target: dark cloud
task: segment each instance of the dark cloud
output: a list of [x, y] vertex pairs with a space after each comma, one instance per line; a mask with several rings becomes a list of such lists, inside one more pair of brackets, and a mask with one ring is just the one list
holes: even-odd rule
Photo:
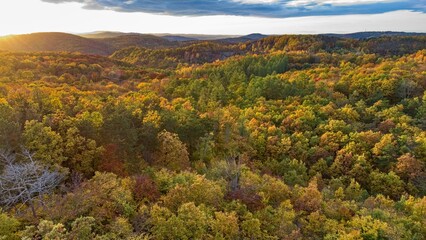
[[325, 15], [367, 14], [381, 13], [399, 10], [408, 10], [426, 12], [425, 0], [380, 0], [362, 1], [355, 4], [350, 2], [358, 2], [355, 0], [343, 0], [344, 4], [330, 4], [338, 1], [316, 0], [278, 0], [274, 1], [258, 0], [41, 0], [52, 3], [79, 2], [84, 4], [84, 8], [89, 9], [111, 9], [116, 11], [133, 12], [143, 12], [169, 15], [188, 16], [225, 15], [250, 16], [275, 17], [320, 16]]

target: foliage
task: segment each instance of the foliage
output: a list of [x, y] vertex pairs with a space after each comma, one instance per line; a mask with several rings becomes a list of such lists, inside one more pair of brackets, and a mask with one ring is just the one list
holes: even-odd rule
[[[10, 156], [16, 156], [15, 167], [31, 166], [37, 178], [41, 172], [67, 174], [60, 188], [49, 185], [46, 191], [31, 191], [29, 198], [21, 198], [18, 190], [17, 201], [5, 201], [13, 191], [0, 195], [4, 211], [0, 215], [0, 238], [47, 239], [426, 239], [426, 121], [426, 90], [424, 37], [388, 37], [358, 40], [342, 39], [326, 36], [272, 36], [253, 42], [232, 44], [208, 42], [168, 49], [152, 49], [132, 48], [120, 50], [110, 57], [65, 53], [0, 53], [0, 147], [10, 150]], [[22, 172], [7, 180], [10, 164], [1, 162], [0, 186], [14, 186], [34, 174], [26, 175]], [[27, 157], [19, 155], [22, 146], [34, 152], [34, 162], [28, 165]], [[32, 200], [36, 217], [27, 214]]]

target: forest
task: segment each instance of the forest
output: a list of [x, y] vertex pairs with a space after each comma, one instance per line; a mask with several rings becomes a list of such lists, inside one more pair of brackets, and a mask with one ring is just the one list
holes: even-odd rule
[[245, 42], [200, 41], [172, 47], [154, 48], [136, 46], [123, 48], [107, 56], [61, 51], [23, 52], [0, 51], [0, 240], [27, 239], [99, 239], [159, 240], [174, 239], [325, 239], [329, 240], [366, 239], [426, 239], [426, 36], [387, 36], [362, 40], [310, 35], [286, 35]]

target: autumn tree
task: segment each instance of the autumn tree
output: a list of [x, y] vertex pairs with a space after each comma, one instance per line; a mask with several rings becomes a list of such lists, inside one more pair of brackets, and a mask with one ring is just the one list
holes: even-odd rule
[[308, 212], [312, 212], [316, 211], [320, 209], [322, 200], [322, 195], [320, 191], [319, 193], [318, 187], [317, 178], [315, 178], [310, 181], [308, 186], [307, 187], [302, 189], [300, 194], [296, 200], [295, 201], [294, 205], [296, 209]]
[[157, 154], [156, 164], [160, 166], [168, 168], [168, 169], [178, 171], [187, 169], [190, 165], [188, 153], [185, 145], [179, 139], [178, 135], [176, 134], [165, 131], [158, 134], [159, 147]]
[[44, 163], [53, 166], [59, 166], [67, 159], [64, 155], [63, 140], [61, 136], [56, 132], [51, 129], [51, 127], [45, 126], [43, 123], [34, 120], [26, 122], [25, 127], [23, 134], [23, 137], [25, 145], [29, 150], [35, 152], [35, 157]]
[[5, 148], [16, 148], [19, 142], [20, 134], [20, 130], [19, 132], [20, 127], [18, 123], [14, 118], [14, 111], [12, 107], [7, 103], [6, 99], [0, 98], [0, 147]]
[[161, 207], [157, 205], [154, 205], [151, 211], [151, 224], [153, 225], [152, 232], [156, 239], [202, 239], [207, 237], [208, 225], [211, 217], [204, 211], [203, 206], [197, 207], [194, 203], [190, 202], [181, 205], [175, 214], [166, 208]]
[[87, 139], [80, 134], [79, 130], [75, 127], [72, 127], [67, 130], [66, 135], [64, 138], [64, 147], [63, 145], [64, 152], [64, 156], [67, 157], [66, 164], [67, 167], [74, 170], [82, 173], [86, 176], [92, 176], [95, 170], [95, 165], [104, 149], [102, 147], [98, 147], [96, 141], [89, 139]]
[[14, 239], [19, 239], [17, 234], [15, 233], [17, 232], [20, 225], [20, 222], [16, 219], [15, 218], [10, 216], [4, 212], [0, 209], [0, 239], [11, 239], [16, 240]]

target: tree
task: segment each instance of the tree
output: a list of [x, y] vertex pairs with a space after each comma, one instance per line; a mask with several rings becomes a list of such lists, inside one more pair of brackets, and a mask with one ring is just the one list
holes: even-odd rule
[[423, 94], [422, 101], [422, 103], [417, 110], [418, 111], [417, 114], [419, 120], [423, 127], [426, 127], [426, 90]]
[[177, 171], [187, 169], [189, 166], [189, 158], [187, 150], [185, 144], [181, 142], [177, 134], [168, 132], [164, 130], [164, 131], [158, 134], [158, 140], [160, 144], [156, 161], [158, 165], [168, 168], [168, 169]]
[[104, 149], [101, 147], [97, 147], [96, 141], [89, 139], [84, 138], [86, 137], [81, 136], [79, 131], [76, 127], [72, 127], [67, 130], [66, 135], [64, 138], [64, 142], [63, 147], [64, 151], [64, 155], [67, 156], [66, 166], [77, 171], [82, 173], [86, 176], [92, 176], [94, 172], [94, 166], [96, 161], [99, 157]]
[[211, 223], [211, 227], [213, 232], [215, 235], [216, 239], [238, 239], [239, 232], [238, 219], [238, 218], [235, 212], [215, 212], [214, 214], [215, 218]]
[[154, 202], [160, 197], [160, 193], [157, 185], [156, 184], [152, 179], [152, 178], [146, 175], [142, 175], [135, 177], [132, 190], [133, 195], [136, 201], [149, 201]]
[[252, 213], [247, 213], [243, 218], [241, 224], [240, 223], [241, 229], [242, 239], [262, 239], [263, 234], [261, 228], [261, 221], [258, 219], [254, 217]]
[[55, 224], [54, 222], [47, 220], [42, 220], [36, 227], [34, 226], [28, 227], [21, 233], [22, 239], [44, 239], [48, 240], [59, 239], [69, 239], [68, 236], [67, 230], [63, 224], [59, 223]]
[[317, 178], [313, 178], [309, 183], [308, 187], [302, 189], [300, 196], [296, 199], [295, 204], [295, 208], [300, 211], [313, 212], [319, 210], [321, 206], [322, 200], [322, 195], [318, 188]]
[[96, 172], [94, 177], [89, 180], [82, 183], [80, 187], [62, 197], [62, 201], [53, 203], [49, 210], [48, 215], [53, 219], [58, 219], [62, 222], [68, 222], [82, 216], [93, 216], [97, 221], [105, 224], [110, 223], [119, 215], [130, 217], [136, 213], [136, 207], [132, 197], [131, 187], [132, 181], [128, 178], [120, 178], [116, 175], [112, 173], [102, 173]]
[[94, 235], [93, 230], [96, 225], [95, 218], [91, 217], [80, 217], [73, 221], [71, 225], [72, 229], [70, 233], [72, 239], [88, 240], [93, 239], [95, 234]]
[[197, 175], [193, 182], [189, 184], [180, 184], [170, 190], [167, 194], [162, 197], [163, 203], [165, 206], [172, 210], [176, 210], [183, 204], [188, 202], [192, 202], [197, 205], [203, 204], [207, 206], [219, 207], [222, 202], [224, 196], [223, 189], [219, 183], [214, 181], [209, 180], [202, 176]]
[[293, 223], [295, 219], [296, 215], [290, 200], [286, 200], [281, 203], [279, 207], [275, 208], [268, 206], [261, 210], [256, 213], [256, 217], [261, 221], [262, 225], [262, 229], [270, 235], [275, 236], [279, 239], [287, 239], [297, 228], [295, 224]]
[[382, 194], [386, 196], [388, 196], [393, 199], [399, 199], [404, 193], [404, 183], [400, 178], [400, 177], [393, 172], [385, 173], [375, 171], [370, 174], [370, 183], [371, 193], [374, 194]]
[[63, 140], [61, 136], [56, 132], [51, 129], [51, 127], [46, 126], [45, 127], [43, 123], [34, 120], [25, 122], [25, 129], [23, 133], [24, 142], [26, 147], [31, 151], [35, 151], [35, 157], [44, 163], [50, 166], [56, 165], [59, 166], [66, 158], [63, 153], [64, 153], [63, 144]]
[[19, 126], [18, 122], [14, 119], [15, 115], [12, 107], [8, 104], [6, 100], [2, 98], [0, 98], [0, 147], [14, 147], [16, 146], [19, 139], [20, 131], [18, 130]]
[[396, 144], [397, 143], [393, 135], [391, 134], [386, 134], [381, 138], [380, 142], [376, 143], [372, 151], [376, 159], [375, 163], [379, 169], [384, 170], [388, 169], [390, 164], [391, 163], [395, 161], [397, 157], [397, 149], [398, 151]]
[[177, 211], [177, 214], [172, 213], [169, 209], [155, 205], [152, 207], [151, 214], [152, 233], [155, 239], [206, 239], [208, 224], [211, 220], [211, 218], [204, 210], [205, 207], [202, 205], [198, 207], [192, 202], [189, 202], [181, 205]]
[[1, 175], [0, 176], [0, 203], [5, 206], [9, 207], [18, 203], [28, 204], [31, 208], [33, 216], [37, 217], [34, 202], [34, 197], [49, 193], [55, 189], [60, 184], [64, 177], [62, 174], [55, 170], [51, 170], [34, 159], [32, 154], [28, 150], [23, 150], [22, 153], [23, 161], [17, 161], [17, 155], [1, 149], [0, 154], [0, 159], [4, 162], [5, 166]]
[[[128, 238], [132, 235], [133, 231], [132, 225], [129, 222], [127, 218], [122, 217], [118, 217], [110, 224], [110, 228], [111, 237], [114, 239], [130, 239]], [[110, 235], [110, 234], [108, 234], [106, 235]]]
[[414, 179], [420, 175], [422, 174], [424, 167], [424, 163], [421, 161], [415, 158], [412, 154], [408, 153], [399, 157], [396, 166], [396, 172], [401, 178], [405, 180], [409, 179], [410, 180]]
[[[381, 221], [370, 216], [356, 216], [347, 224], [355, 231], [353, 231], [357, 236], [351, 239], [386, 239], [384, 235], [383, 237], [385, 231], [387, 230], [388, 226], [387, 224]], [[349, 237], [345, 236], [345, 237], [341, 239], [350, 239]]]
[[0, 208], [0, 239], [18, 239], [18, 237], [13, 234], [17, 231], [20, 224], [20, 222], [16, 219], [7, 215], [6, 213], [2, 213], [2, 211]]

